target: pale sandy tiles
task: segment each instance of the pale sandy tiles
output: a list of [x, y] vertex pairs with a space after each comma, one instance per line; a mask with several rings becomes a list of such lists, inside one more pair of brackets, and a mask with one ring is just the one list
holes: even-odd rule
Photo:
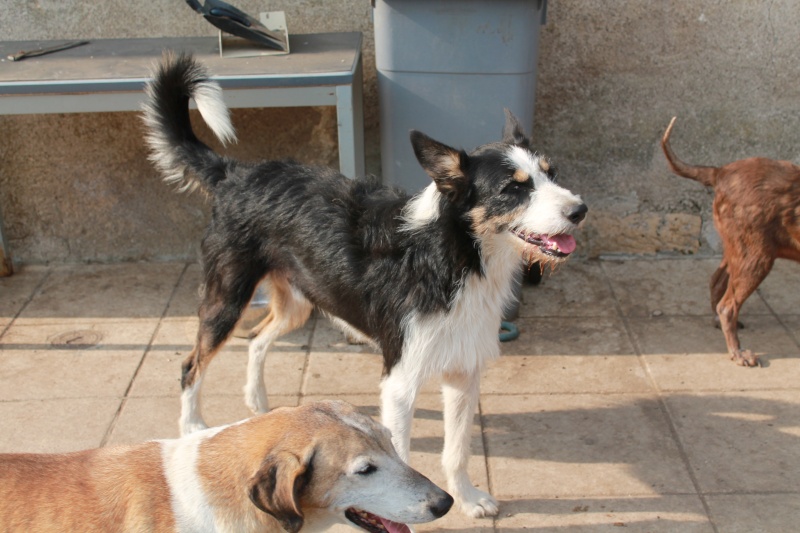
[[128, 388], [157, 324], [157, 319], [70, 319], [64, 320], [27, 318], [16, 321], [0, 341], [0, 400], [74, 398], [110, 396], [121, 397]]
[[713, 519], [717, 526], [720, 533], [792, 532], [798, 530], [798, 518], [800, 514], [800, 497], [794, 492], [793, 494], [747, 494], [711, 495], [706, 497]]
[[762, 283], [757, 291], [774, 312], [780, 314], [792, 315], [800, 314], [800, 264], [786, 260], [777, 260], [772, 271]]
[[[179, 437], [178, 419], [180, 412], [180, 400], [175, 397], [140, 397], [127, 399], [124, 404], [108, 441], [109, 445], [130, 444], [147, 440]], [[210, 394], [203, 397], [203, 412], [209, 427], [232, 423], [251, 417], [252, 413], [246, 408], [240, 396]], [[270, 396], [271, 407], [292, 406], [297, 405], [297, 396]]]
[[615, 313], [613, 297], [599, 261], [568, 261], [553, 271], [546, 269], [541, 283], [536, 286], [524, 285], [519, 312], [521, 318], [540, 317], [576, 317], [599, 316], [604, 317]]
[[202, 282], [202, 271], [201, 266], [197, 263], [193, 263], [187, 265], [171, 299], [165, 317], [181, 317], [185, 318], [197, 316], [198, 309], [200, 302], [200, 289]]
[[383, 368], [383, 358], [375, 348], [369, 345], [356, 345], [348, 343], [341, 331], [334, 326], [326, 319], [320, 318], [315, 328], [308, 366], [304, 379], [303, 393], [307, 395], [354, 394], [374, 394], [378, 392]]
[[[131, 396], [180, 395], [181, 364], [192, 350], [197, 329], [197, 320], [193, 318], [186, 319], [171, 318], [163, 320], [130, 392]], [[265, 363], [265, 381], [268, 393], [278, 395], [299, 395], [308, 348], [309, 339], [313, 328], [313, 320], [306, 326], [278, 340], [268, 353]], [[220, 394], [237, 395], [243, 403], [242, 391], [246, 381], [248, 351], [246, 339], [231, 337], [209, 365], [203, 385], [204, 394]]]
[[735, 365], [729, 358], [722, 332], [712, 326], [711, 319], [706, 317], [662, 317], [631, 319], [629, 323], [633, 335], [642, 352], [644, 361], [660, 390], [729, 390], [800, 387], [800, 349], [781, 324], [772, 316], [750, 315], [744, 319], [746, 327], [739, 332], [742, 346], [753, 350], [762, 358], [763, 368], [746, 368]]
[[644, 369], [636, 355], [626, 333], [621, 319], [613, 316], [590, 318], [528, 318], [515, 321], [521, 333], [517, 340], [501, 344], [502, 356], [497, 360], [489, 363], [483, 375], [481, 389], [484, 394], [504, 394], [570, 392], [644, 392], [650, 390], [651, 386]]
[[757, 391], [717, 393], [675, 394], [668, 396], [666, 400], [678, 433], [698, 482], [700, 490], [707, 493], [800, 492], [800, 452], [800, 395], [796, 390], [788, 391]]
[[[536, 287], [524, 286], [519, 340], [502, 344], [503, 357], [487, 366], [482, 379], [481, 415], [475, 416], [469, 473], [481, 488], [488, 488], [502, 503], [498, 519], [470, 519], [455, 509], [442, 520], [414, 528], [418, 531], [493, 532], [706, 532], [722, 533], [792, 531], [798, 515], [800, 456], [800, 311], [795, 309], [800, 283], [799, 265], [781, 261], [744, 310], [742, 342], [764, 358], [765, 368], [743, 369], [728, 361], [721, 331], [712, 327], [707, 285], [719, 259], [690, 259], [569, 262]], [[193, 347], [196, 328], [200, 266], [175, 263], [22, 268], [20, 274], [0, 281], [0, 355], [0, 451], [66, 451], [98, 446], [172, 437], [178, 434], [180, 364]], [[265, 372], [272, 407], [333, 397], [351, 401], [378, 419], [382, 357], [370, 346], [351, 345], [325, 318], [314, 316], [305, 327], [279, 340], [266, 359]], [[209, 424], [224, 424], [251, 416], [243, 402], [247, 341], [234, 337], [210, 365], [204, 387], [204, 413]], [[438, 383], [432, 382], [419, 399], [412, 430], [412, 465], [443, 486], [440, 462], [443, 428]], [[695, 474], [700, 494], [688, 473]]]
[[21, 318], [81, 318], [160, 318], [184, 268], [182, 263], [125, 263], [110, 265], [75, 265], [54, 267], [38, 292], [22, 313]]
[[74, 451], [100, 446], [105, 434], [119, 407], [121, 401], [117, 398], [104, 398], [89, 397], [70, 399], [46, 400], [37, 399], [18, 401], [0, 401], [0, 419], [3, 428], [0, 432], [0, 452], [29, 453], [52, 453]]
[[481, 402], [491, 484], [495, 495], [503, 499], [513, 499], [534, 497], [656, 495], [665, 493], [680, 494], [694, 493], [694, 489], [670, 430], [666, 414], [657, 398], [650, 395], [586, 395], [528, 395], [484, 397]]
[[583, 497], [520, 499], [508, 503], [498, 517], [496, 532], [501, 533], [511, 533], [527, 530], [543, 533], [616, 533], [622, 532], [651, 533], [712, 533], [714, 530], [698, 497], [693, 495], [658, 495], [647, 497]]
[[49, 272], [49, 267], [24, 265], [17, 268], [14, 275], [9, 277], [0, 277], [0, 336], [5, 328], [32, 298], [36, 289]]
[[800, 314], [796, 314], [792, 315], [783, 315], [780, 317], [782, 322], [785, 326], [789, 334], [798, 346], [798, 354], [800, 354]]
[[[713, 316], [710, 302], [709, 283], [710, 277], [719, 265], [720, 259], [682, 259], [658, 260], [602, 261], [602, 266], [610, 282], [621, 309], [626, 316], [639, 317], [650, 316], [654, 314], [671, 315]], [[744, 316], [752, 314], [770, 314], [769, 310], [758, 295], [753, 295], [745, 303], [741, 312]]]

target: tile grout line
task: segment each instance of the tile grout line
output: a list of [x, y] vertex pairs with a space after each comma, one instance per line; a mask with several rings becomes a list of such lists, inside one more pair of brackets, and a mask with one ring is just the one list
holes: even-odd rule
[[159, 332], [165, 317], [170, 308], [170, 305], [189, 267], [192, 263], [186, 262], [168, 298], [167, 302], [160, 316], [151, 336], [133, 373], [127, 387], [122, 396], [118, 407], [99, 445], [101, 448], [106, 446], [119, 420], [122, 411], [127, 402], [130, 392], [137, 377], [148, 355]]
[[0, 332], [0, 338], [2, 338], [11, 328], [19, 317], [29, 305], [32, 301], [40, 292], [42, 287], [50, 277], [53, 271], [53, 267], [48, 267], [45, 274], [33, 289], [23, 305], [20, 308], [17, 313], [13, 316], [11, 320]]
[[800, 348], [800, 338], [796, 337], [795, 335], [782, 319], [780, 315], [773, 308], [767, 301], [760, 292], [760, 287], [755, 292], [773, 316], [778, 322], [793, 341], [798, 348]]
[[688, 454], [678, 433], [673, 414], [670, 410], [662, 391], [652, 373], [643, 356], [641, 347], [632, 332], [628, 318], [623, 311], [602, 261], [600, 267], [607, 287], [611, 293], [618, 316], [621, 320], [627, 337], [633, 347], [639, 361], [647, 376], [648, 380], [653, 388], [659, 403], [665, 414], [670, 434], [677, 447], [679, 455], [688, 474], [696, 495], [700, 501], [713, 532], [718, 533], [718, 529], [713, 517], [706, 496], [702, 491], [694, 469], [691, 464]]
[[[685, 497], [692, 496], [697, 496], [696, 492], [669, 491], [661, 492], [656, 495], [652, 493], [645, 493], [627, 492], [623, 495], [605, 494], [589, 494], [585, 493], [563, 494], [556, 496], [533, 495], [522, 493], [509, 493], [506, 498], [530, 498], [532, 497], [543, 500], [589, 499], [601, 500], [604, 499], [614, 499], [632, 497], [632, 498], [651, 499], [661, 498], [667, 496]], [[738, 491], [708, 491], [705, 495], [721, 497], [730, 496], [795, 496], [800, 495], [800, 491], [782, 490], [769, 491], [765, 490], [759, 491]]]

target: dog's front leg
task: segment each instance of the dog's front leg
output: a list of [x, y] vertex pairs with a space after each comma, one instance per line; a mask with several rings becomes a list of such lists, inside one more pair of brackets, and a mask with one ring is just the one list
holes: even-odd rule
[[264, 380], [264, 363], [266, 358], [267, 350], [273, 339], [264, 339], [260, 335], [250, 341], [248, 348], [247, 380], [244, 388], [245, 400], [246, 404], [254, 414], [261, 414], [269, 411], [268, 401], [266, 388]]
[[381, 416], [383, 425], [391, 431], [393, 444], [397, 453], [404, 462], [409, 463], [410, 435], [416, 399], [421, 384], [416, 376], [403, 370], [402, 365], [397, 365], [383, 381], [381, 385]]
[[444, 376], [442, 388], [444, 404], [445, 435], [442, 461], [450, 493], [460, 505], [463, 512], [473, 517], [495, 516], [498, 512], [498, 502], [488, 493], [480, 490], [473, 486], [469, 478], [467, 468], [470, 455], [471, 433], [474, 414], [478, 404], [480, 376], [479, 370], [469, 373], [448, 374]]
[[181, 395], [181, 413], [179, 421], [179, 426], [181, 435], [187, 435], [208, 427], [203, 418], [201, 411], [201, 388], [203, 376], [199, 375], [192, 383], [184, 388]]

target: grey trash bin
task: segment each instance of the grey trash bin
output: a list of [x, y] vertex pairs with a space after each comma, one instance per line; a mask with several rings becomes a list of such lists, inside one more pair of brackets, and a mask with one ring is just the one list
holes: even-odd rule
[[533, 121], [540, 26], [545, 20], [546, 0], [374, 0], [374, 23], [377, 75], [380, 105], [382, 174], [385, 182], [414, 192], [429, 184], [430, 180], [418, 164], [409, 141], [409, 130], [417, 129], [442, 142], [469, 150], [484, 143], [499, 140], [504, 121], [503, 108], [508, 107], [530, 134]]
[[[417, 129], [442, 142], [468, 151], [482, 144], [499, 140], [504, 122], [503, 108], [508, 108], [517, 116], [527, 133], [532, 133], [540, 27], [546, 20], [547, 0], [373, 0], [377, 78], [379, 91], [382, 177], [385, 183], [399, 186], [412, 193], [428, 185], [431, 181], [417, 162], [409, 140], [409, 130]], [[505, 312], [504, 320], [513, 320], [518, 314], [521, 286], [516, 284], [517, 301]]]

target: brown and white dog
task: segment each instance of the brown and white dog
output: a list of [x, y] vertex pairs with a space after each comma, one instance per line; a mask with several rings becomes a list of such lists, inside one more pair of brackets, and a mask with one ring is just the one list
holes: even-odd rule
[[662, 147], [670, 166], [674, 173], [714, 188], [713, 217], [715, 226], [723, 241], [723, 261], [711, 278], [710, 288], [712, 308], [717, 315], [732, 360], [743, 367], [760, 365], [757, 356], [750, 350], [742, 350], [737, 333], [739, 311], [742, 305], [766, 277], [771, 270], [776, 258], [800, 261], [800, 168], [787, 161], [779, 161], [763, 158], [750, 158], [733, 162], [722, 167], [692, 166], [680, 161], [670, 148], [669, 138], [676, 119], [674, 117], [662, 137]]
[[428, 522], [446, 514], [454, 499], [423, 476], [406, 465], [394, 450], [388, 430], [343, 401], [325, 401], [294, 408], [283, 408], [231, 425], [197, 432], [183, 438], [60, 454], [0, 454], [0, 530], [7, 532], [195, 532], [302, 532], [323, 530], [336, 523], [344, 523], [372, 532], [401, 533], [411, 531], [404, 523]]

